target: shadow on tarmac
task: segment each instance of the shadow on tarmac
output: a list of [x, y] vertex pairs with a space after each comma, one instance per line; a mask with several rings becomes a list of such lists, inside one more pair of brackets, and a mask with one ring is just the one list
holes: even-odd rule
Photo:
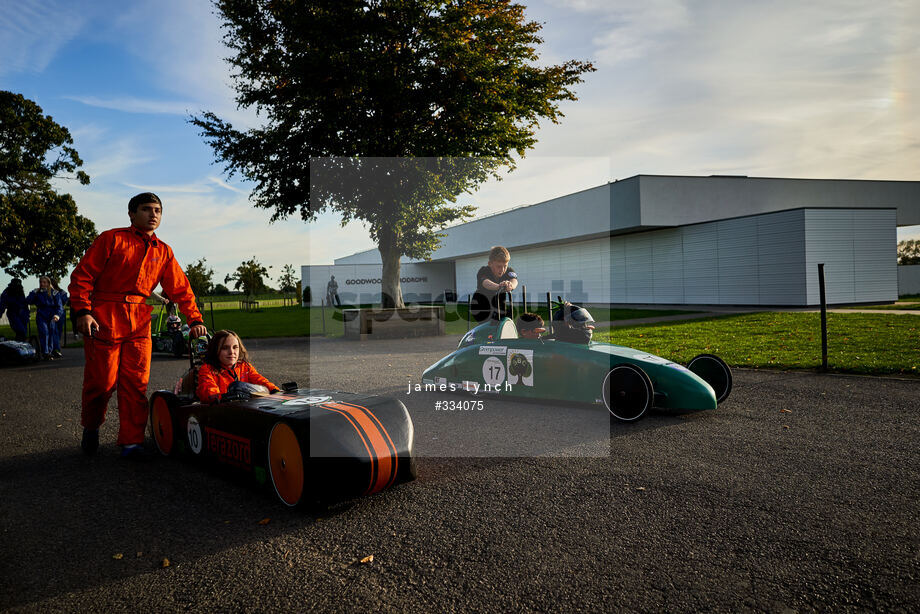
[[4, 579], [0, 609], [20, 606], [75, 591], [80, 591], [135, 575], [146, 574], [162, 569], [164, 558], [172, 563], [187, 562], [242, 544], [266, 540], [315, 522], [311, 514], [278, 505], [269, 489], [243, 485], [242, 480], [225, 476], [190, 463], [161, 458], [143, 464], [120, 460], [115, 447], [103, 445], [94, 458], [86, 458], [78, 448], [14, 457], [0, 461], [0, 520], [4, 529], [4, 556], [0, 557], [0, 574]]

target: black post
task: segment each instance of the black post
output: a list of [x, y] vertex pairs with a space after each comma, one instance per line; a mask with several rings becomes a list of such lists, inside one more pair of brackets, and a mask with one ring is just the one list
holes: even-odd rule
[[553, 333], [552, 315], [551, 300], [551, 295], [549, 291], [546, 294], [547, 307], [548, 311], [548, 316], [547, 321], [549, 325], [549, 332], [551, 336]]
[[471, 316], [471, 307], [473, 294], [471, 292], [468, 296], [468, 331], [470, 330]]
[[216, 328], [214, 315], [213, 300], [209, 302], [210, 313], [212, 325], [212, 331], [216, 331]]
[[[321, 300], [322, 318], [322, 322], [323, 336], [326, 336], [325, 314], [325, 300]], [[343, 320], [343, 326], [344, 324], [344, 318]]]
[[827, 310], [826, 299], [825, 280], [824, 263], [818, 263], [819, 290], [820, 294], [821, 316], [822, 358], [822, 370], [828, 371], [828, 354], [827, 331]]
[[522, 285], [522, 313], [526, 313], [527, 312], [526, 291], [526, 285]]

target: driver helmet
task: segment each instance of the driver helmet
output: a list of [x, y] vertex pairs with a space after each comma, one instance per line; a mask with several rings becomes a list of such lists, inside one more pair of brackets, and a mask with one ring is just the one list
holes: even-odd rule
[[593, 332], [595, 322], [588, 310], [583, 307], [575, 305], [567, 301], [554, 310], [552, 319], [556, 328], [556, 335], [557, 339], [574, 343], [586, 343], [590, 342]]

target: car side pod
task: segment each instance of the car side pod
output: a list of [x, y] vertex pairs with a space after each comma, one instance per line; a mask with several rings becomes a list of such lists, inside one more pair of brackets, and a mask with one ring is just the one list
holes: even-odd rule
[[321, 505], [377, 493], [416, 477], [416, 465], [413, 457], [414, 431], [410, 416], [401, 401], [393, 398], [300, 388], [272, 395], [205, 405], [167, 391], [156, 391], [150, 399], [150, 428], [156, 447], [162, 455], [190, 458], [267, 486], [287, 507]]

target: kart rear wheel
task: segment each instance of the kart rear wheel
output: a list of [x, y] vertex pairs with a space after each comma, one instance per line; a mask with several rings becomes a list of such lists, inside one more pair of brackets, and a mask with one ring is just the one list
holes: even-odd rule
[[166, 396], [161, 394], [155, 394], [151, 400], [150, 418], [151, 430], [153, 438], [157, 448], [162, 455], [167, 456], [171, 454], [173, 450], [175, 440], [174, 436], [173, 421], [170, 405]]
[[273, 426], [269, 436], [268, 449], [268, 461], [270, 477], [275, 491], [280, 500], [286, 505], [292, 507], [298, 505], [303, 497], [304, 487], [304, 468], [303, 457], [300, 444], [294, 431], [287, 423], [278, 422]]
[[732, 387], [732, 374], [728, 365], [720, 357], [710, 354], [700, 354], [691, 360], [688, 365], [688, 369], [697, 375], [712, 387], [718, 404], [722, 403], [730, 394]]
[[603, 397], [606, 406], [611, 415], [621, 421], [633, 421], [639, 419], [652, 406], [654, 398], [654, 392], [651, 380], [644, 370], [633, 364], [624, 363], [613, 367], [606, 376], [602, 385]]

